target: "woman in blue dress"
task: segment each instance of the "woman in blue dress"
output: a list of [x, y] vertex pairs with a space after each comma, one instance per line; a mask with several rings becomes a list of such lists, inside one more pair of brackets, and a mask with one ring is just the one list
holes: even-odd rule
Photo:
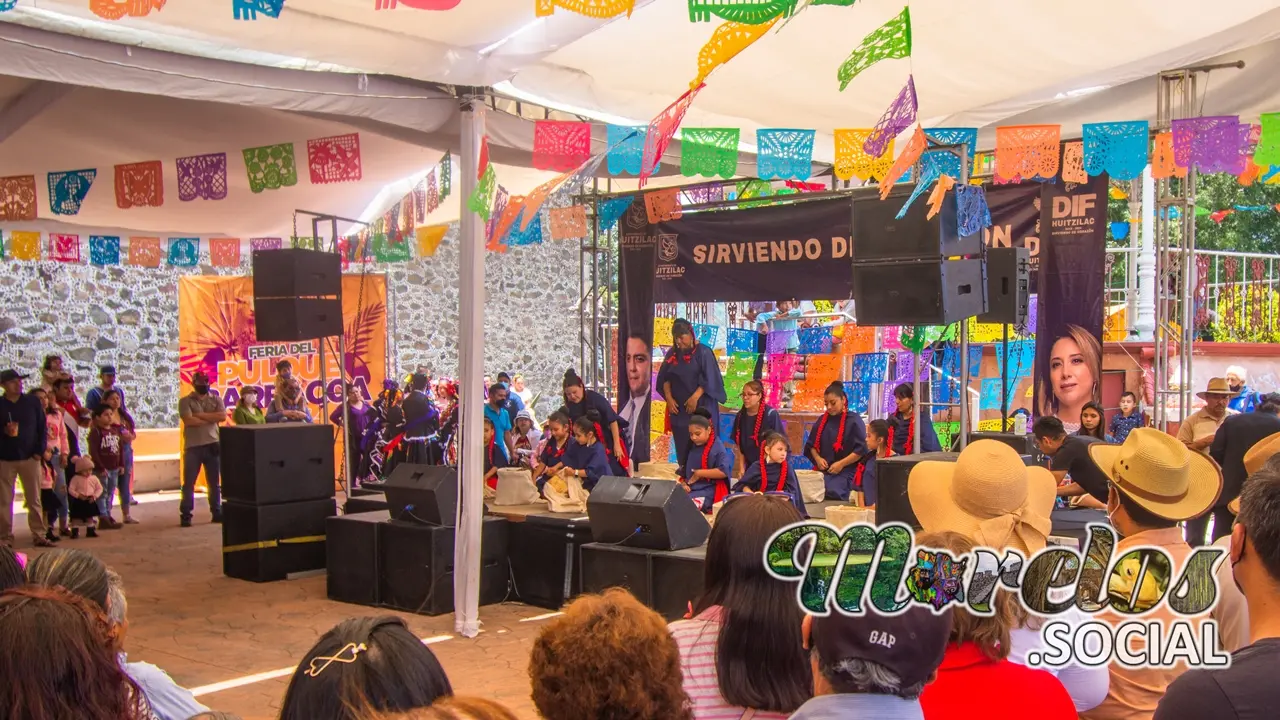
[[594, 487], [601, 477], [612, 474], [610, 463], [606, 456], [603, 445], [597, 440], [595, 427], [591, 420], [584, 417], [580, 417], [573, 422], [574, 441], [568, 444], [563, 459], [563, 466], [571, 471], [573, 475], [581, 479], [583, 488], [589, 492]]
[[816, 469], [823, 473], [826, 499], [848, 501], [853, 487], [856, 465], [866, 451], [866, 432], [864, 424], [858, 412], [848, 412], [847, 399], [842, 383], [834, 382], [823, 392], [826, 411], [812, 427], [805, 445], [805, 454], [811, 458]]
[[573, 368], [564, 373], [563, 386], [565, 405], [559, 409], [575, 422], [585, 417], [593, 427], [596, 438], [602, 445], [602, 450], [606, 456], [614, 476], [629, 476], [630, 465], [629, 454], [624, 442], [625, 434], [625, 424], [607, 399], [596, 391], [586, 389], [584, 383]]
[[781, 433], [771, 432], [765, 435], [761, 442], [764, 453], [759, 462], [749, 465], [741, 478], [733, 487], [733, 492], [757, 492], [784, 493], [788, 495], [803, 519], [808, 517], [794, 469], [788, 463], [789, 449], [786, 439]]
[[688, 428], [690, 440], [687, 456], [682, 459], [680, 475], [683, 479], [683, 485], [703, 513], [710, 514], [714, 504], [723, 500], [729, 493], [732, 459], [724, 446], [714, 434], [714, 428], [705, 411], [698, 408], [690, 418]]
[[686, 319], [676, 319], [672, 330], [674, 345], [666, 354], [657, 378], [657, 385], [666, 399], [673, 439], [677, 453], [678, 462], [683, 464], [689, 452], [690, 438], [690, 419], [698, 408], [706, 412], [712, 428], [718, 427], [719, 405], [727, 400], [723, 378], [718, 361], [711, 348], [698, 343], [691, 324]]
[[784, 433], [783, 424], [778, 412], [763, 403], [764, 389], [763, 384], [756, 379], [744, 384], [741, 393], [743, 407], [737, 414], [734, 422], [732, 438], [742, 454], [744, 469], [760, 461], [762, 438], [771, 433]]

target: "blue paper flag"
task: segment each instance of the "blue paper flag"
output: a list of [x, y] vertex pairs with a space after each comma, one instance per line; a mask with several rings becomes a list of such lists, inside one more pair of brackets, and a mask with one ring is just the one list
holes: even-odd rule
[[865, 413], [868, 411], [871, 397], [871, 383], [857, 382], [844, 382], [844, 388], [849, 401], [849, 406], [854, 412], [861, 413]]
[[[1035, 340], [1011, 341], [1008, 345], [1008, 353], [1010, 365], [1009, 377], [1024, 377], [1030, 375], [1033, 369], [1035, 345]], [[997, 374], [1004, 376], [1004, 358], [1005, 352], [1002, 344], [995, 344], [995, 350], [997, 361]]]
[[284, 5], [285, 0], [233, 0], [233, 19], [238, 20], [255, 21], [259, 13], [269, 18], [278, 18]]
[[832, 327], [816, 327], [814, 328], [803, 328], [798, 331], [799, 352], [803, 354], [831, 354], [833, 342]]
[[47, 173], [47, 179], [51, 211], [55, 214], [72, 216], [77, 215], [85, 198], [96, 178], [97, 169], [85, 169]]
[[814, 468], [811, 459], [803, 455], [791, 455], [788, 459], [788, 467], [794, 470], [813, 470]]
[[888, 371], [889, 353], [883, 352], [879, 353], [868, 353], [854, 355], [852, 375], [854, 382], [868, 385], [883, 382]]
[[736, 417], [736, 413], [723, 412], [718, 415], [718, 424], [717, 433], [722, 442], [727, 445], [733, 443], [733, 425]]
[[699, 343], [714, 348], [718, 339], [719, 327], [715, 325], [693, 323], [694, 331]]
[[980, 410], [999, 410], [1002, 404], [1001, 397], [1001, 378], [986, 378], [981, 381]]
[[631, 206], [635, 200], [634, 196], [626, 196], [607, 200], [599, 204], [597, 210], [599, 214], [600, 232], [608, 232]]
[[1125, 221], [1116, 221], [1110, 223], [1110, 228], [1112, 236], [1115, 240], [1124, 240], [1129, 236], [1130, 228], [1130, 223]]
[[[931, 385], [932, 397], [935, 403], [959, 403], [960, 354], [958, 346], [947, 345], [944, 350], [941, 361], [938, 365], [944, 377], [934, 379]], [[980, 372], [983, 349], [982, 345], [971, 345], [969, 349], [969, 365], [971, 378], [976, 378]]]
[[510, 246], [521, 246], [543, 243], [543, 230], [541, 217], [542, 213], [538, 212], [526, 228], [522, 229], [524, 209], [508, 231], [505, 242]]
[[193, 267], [198, 264], [200, 243], [199, 238], [169, 238], [168, 261], [169, 266], [182, 267]]
[[635, 176], [640, 175], [643, 155], [647, 132], [647, 126], [624, 126], [609, 124], [606, 131], [607, 155], [607, 167], [610, 175], [629, 174]]
[[90, 263], [97, 266], [112, 266], [120, 264], [120, 238], [113, 236], [89, 236]]
[[753, 355], [757, 353], [759, 333], [753, 330], [738, 328], [727, 328], [726, 351], [731, 354], [748, 354]]

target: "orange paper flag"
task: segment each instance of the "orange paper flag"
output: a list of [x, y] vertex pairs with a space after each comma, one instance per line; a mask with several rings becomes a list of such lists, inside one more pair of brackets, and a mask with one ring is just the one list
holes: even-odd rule
[[434, 255], [448, 230], [450, 224], [438, 224], [436, 225], [424, 226], [416, 228], [415, 232], [417, 243], [417, 251], [418, 257], [430, 257]]

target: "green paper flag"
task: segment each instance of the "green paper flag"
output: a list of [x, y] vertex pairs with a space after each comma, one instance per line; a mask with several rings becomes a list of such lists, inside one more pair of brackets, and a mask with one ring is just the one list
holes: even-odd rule
[[470, 210], [478, 214], [486, 223], [490, 219], [496, 187], [496, 174], [492, 162], [487, 168], [468, 200], [467, 205]]
[[316, 241], [314, 237], [310, 237], [292, 236], [290, 240], [290, 247], [294, 249], [307, 249], [316, 250]]
[[451, 195], [452, 170], [451, 165], [451, 153], [446, 153], [443, 157], [439, 165], [439, 199], [442, 201]]
[[912, 42], [909, 6], [896, 17], [866, 36], [836, 72], [842, 92], [857, 75], [881, 60], [907, 57], [911, 54]]
[[376, 262], [385, 263], [405, 262], [411, 259], [410, 243], [391, 243], [387, 235], [379, 233], [373, 236], [373, 254]]
[[684, 128], [681, 132], [681, 174], [687, 177], [698, 175], [709, 177], [719, 176], [728, 179], [737, 174], [738, 148], [740, 128]]
[[1210, 211], [1205, 207], [1200, 206], [1196, 206], [1195, 211], [1195, 216], [1206, 216], [1210, 215]]

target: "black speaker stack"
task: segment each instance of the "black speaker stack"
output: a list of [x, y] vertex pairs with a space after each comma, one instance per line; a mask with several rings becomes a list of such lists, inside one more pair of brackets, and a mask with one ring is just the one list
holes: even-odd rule
[[959, 453], [947, 452], [931, 452], [887, 457], [876, 461], [877, 500], [875, 511], [875, 521], [878, 526], [890, 522], [902, 522], [916, 529], [920, 529], [920, 524], [911, 506], [908, 494], [908, 480], [911, 471], [917, 463], [924, 461], [956, 462]]
[[993, 247], [986, 250], [987, 294], [988, 308], [986, 313], [979, 316], [979, 321], [986, 323], [1021, 324], [1027, 320], [1029, 308], [1030, 253], [1026, 247]]
[[254, 250], [252, 257], [256, 336], [257, 341], [293, 342], [341, 335], [343, 331], [341, 300], [341, 258], [339, 254], [302, 249]]
[[599, 481], [588, 498], [587, 509], [595, 542], [645, 549], [669, 551], [698, 547], [705, 543], [710, 533], [710, 526], [706, 518], [676, 481], [641, 478], [606, 476]]
[[[358, 501], [380, 504], [383, 509], [348, 514], [328, 519], [327, 586], [328, 598], [339, 601], [430, 615], [445, 614], [454, 610], [454, 564], [458, 480], [455, 468], [401, 463], [379, 487], [385, 496], [352, 497], [347, 507]], [[506, 518], [485, 517], [482, 526], [480, 588], [480, 604], [503, 602], [508, 596], [510, 569], [508, 557], [510, 527]]]
[[325, 568], [326, 553], [326, 520], [335, 515], [334, 437], [330, 425], [288, 424], [229, 426], [220, 428], [220, 450], [222, 459], [223, 565], [225, 576], [257, 582], [281, 580], [292, 574]]
[[987, 312], [987, 287], [982, 232], [960, 237], [957, 230], [957, 203], [955, 193], [948, 193], [937, 216], [929, 218], [926, 203], [914, 202], [902, 219], [895, 217], [912, 190], [908, 186], [892, 192], [884, 202], [877, 197], [856, 199], [853, 204], [852, 233], [854, 295], [858, 324], [871, 326], [900, 325], [945, 325]]

